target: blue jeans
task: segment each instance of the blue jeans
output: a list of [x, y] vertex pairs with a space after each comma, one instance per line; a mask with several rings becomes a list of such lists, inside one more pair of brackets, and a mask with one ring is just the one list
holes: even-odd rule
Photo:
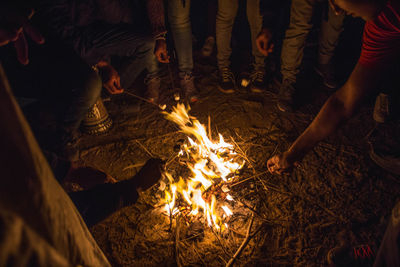
[[[316, 5], [322, 1], [316, 0], [293, 0], [291, 5], [290, 22], [283, 41], [281, 56], [281, 71], [283, 79], [286, 79], [295, 82], [303, 59], [306, 39], [313, 26], [312, 23], [312, 18]], [[319, 43], [319, 54], [318, 58], [319, 64], [329, 64], [334, 54], [334, 51], [338, 43], [339, 37], [343, 29], [343, 21], [346, 15], [336, 15], [329, 5], [328, 21], [323, 20], [321, 26], [321, 31]]]
[[[216, 40], [218, 53], [217, 54], [218, 65], [219, 69], [230, 67], [230, 57], [232, 52], [231, 43], [232, 30], [239, 5], [239, 0], [218, 0], [218, 9], [216, 21]], [[250, 26], [252, 46], [252, 54], [254, 58], [254, 69], [264, 69], [264, 62], [265, 58], [259, 51], [256, 44], [256, 38], [262, 28], [262, 24], [263, 20], [260, 11], [260, 0], [247, 0], [247, 18]]]
[[168, 0], [168, 17], [174, 42], [178, 60], [178, 68], [181, 73], [191, 73], [193, 70], [192, 40], [192, 33], [190, 19], [190, 0]]

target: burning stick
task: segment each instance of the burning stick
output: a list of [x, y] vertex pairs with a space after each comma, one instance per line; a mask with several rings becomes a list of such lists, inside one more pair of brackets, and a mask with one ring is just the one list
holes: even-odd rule
[[241, 245], [236, 252], [228, 262], [225, 267], [229, 267], [233, 265], [236, 260], [241, 254], [244, 249], [252, 238], [256, 235], [263, 226], [264, 225], [261, 225], [255, 230], [253, 234], [249, 234], [251, 233], [251, 229], [254, 221], [254, 214], [253, 214], [248, 226], [247, 231], [246, 237], [243, 241]]
[[211, 133], [211, 122], [210, 115], [208, 115], [208, 137], [211, 141], [212, 138]]

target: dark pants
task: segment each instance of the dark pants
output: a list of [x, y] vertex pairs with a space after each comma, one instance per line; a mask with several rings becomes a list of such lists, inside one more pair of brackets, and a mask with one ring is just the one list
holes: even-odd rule
[[38, 15], [38, 19], [41, 23], [42, 27], [46, 29], [49, 33], [57, 36], [75, 49], [75, 50], [89, 66], [95, 65], [101, 60], [118, 58], [121, 67], [117, 68], [121, 78], [121, 84], [124, 89], [129, 88], [137, 76], [144, 70], [148, 70], [148, 76], [152, 78], [158, 74], [158, 63], [154, 54], [154, 41], [150, 34], [149, 23], [147, 18], [145, 1], [123, 0], [116, 1], [110, 0], [96, 0], [82, 1], [60, 0], [49, 0], [47, 5], [43, 6]]
[[82, 28], [82, 36], [79, 41], [75, 42], [75, 46], [78, 52], [89, 64], [95, 64], [101, 59], [116, 57], [120, 58], [120, 63], [117, 69], [121, 79], [121, 84], [123, 88], [129, 88], [140, 73], [145, 70], [148, 72], [147, 77], [155, 77], [158, 73], [158, 64], [154, 54], [154, 40], [150, 36], [146, 36], [141, 33], [137, 33], [129, 23], [110, 24], [105, 22], [96, 22]]
[[72, 133], [77, 130], [86, 113], [95, 102], [100, 95], [101, 89], [101, 80], [97, 74], [75, 53], [71, 47], [66, 46], [55, 40], [47, 39], [46, 43], [40, 46], [35, 44], [30, 44], [29, 49], [29, 55], [30, 63], [26, 66], [22, 66], [16, 59], [15, 52], [12, 46], [5, 48], [1, 52], [1, 59], [13, 90], [13, 93], [18, 97], [31, 98], [51, 102], [52, 106], [56, 107], [56, 112], [60, 126], [64, 130], [68, 133]]

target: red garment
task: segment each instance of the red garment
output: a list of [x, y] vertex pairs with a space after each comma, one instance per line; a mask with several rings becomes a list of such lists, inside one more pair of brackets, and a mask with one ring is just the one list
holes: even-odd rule
[[362, 49], [359, 63], [365, 66], [382, 66], [397, 60], [400, 54], [400, 2], [396, 1], [389, 1], [376, 19], [366, 22], [364, 29]]

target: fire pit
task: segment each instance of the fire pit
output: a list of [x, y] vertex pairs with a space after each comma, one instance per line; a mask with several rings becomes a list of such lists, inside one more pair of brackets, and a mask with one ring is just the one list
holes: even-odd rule
[[211, 129], [207, 132], [205, 126], [200, 123], [196, 118], [189, 115], [188, 112], [191, 108], [187, 108], [182, 104], [178, 104], [170, 113], [164, 112], [167, 119], [176, 123], [183, 133], [187, 135], [187, 142], [182, 145], [180, 150], [177, 155], [180, 164], [183, 165], [190, 171], [186, 177], [180, 175], [173, 177], [167, 169], [165, 175], [168, 181], [168, 185], [162, 184], [161, 189], [165, 191], [165, 196], [163, 200], [165, 204], [164, 210], [168, 216], [184, 215], [187, 220], [193, 217], [206, 221], [209, 227], [213, 227], [218, 230], [224, 231], [229, 227], [227, 221], [233, 213], [230, 206], [230, 202], [234, 201], [233, 197], [229, 194], [229, 184], [238, 177], [236, 177], [246, 162], [238, 156], [234, 149], [233, 145], [225, 142], [223, 136], [219, 135], [219, 141], [213, 141], [211, 137]]

